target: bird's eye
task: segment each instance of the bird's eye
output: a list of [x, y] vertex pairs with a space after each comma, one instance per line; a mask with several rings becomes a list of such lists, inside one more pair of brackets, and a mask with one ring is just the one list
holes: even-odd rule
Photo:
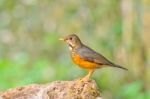
[[69, 40], [72, 40], [72, 37], [70, 37]]

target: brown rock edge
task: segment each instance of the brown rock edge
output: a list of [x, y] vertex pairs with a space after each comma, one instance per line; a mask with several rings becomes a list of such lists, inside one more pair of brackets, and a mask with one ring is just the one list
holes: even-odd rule
[[93, 80], [83, 82], [79, 80], [75, 80], [73, 81], [55, 81], [51, 83], [47, 84], [34, 84], [22, 87], [20, 87], [12, 89], [6, 90], [8, 91], [2, 92], [0, 94], [0, 99], [103, 99], [100, 97], [100, 93], [97, 86], [96, 82]]

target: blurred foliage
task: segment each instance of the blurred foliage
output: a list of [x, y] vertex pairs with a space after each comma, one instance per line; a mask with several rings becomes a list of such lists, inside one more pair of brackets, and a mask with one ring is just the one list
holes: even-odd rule
[[64, 43], [59, 41], [58, 39], [63, 36], [74, 33], [78, 34], [83, 42], [91, 47], [101, 53], [109, 59], [129, 69], [128, 72], [118, 69], [114, 68], [105, 68], [98, 70], [94, 73], [93, 77], [97, 82], [103, 95], [104, 99], [150, 99], [150, 48], [149, 44], [150, 40], [150, 33], [148, 33], [150, 30], [149, 25], [150, 27], [150, 4], [149, 0], [86, 0], [67, 0], [19, 0], [0, 0], [0, 90], [2, 90], [18, 86], [21, 86], [33, 83], [47, 83], [56, 80], [71, 80], [79, 78], [86, 75], [86, 71], [79, 68], [72, 62], [69, 56], [68, 48]]

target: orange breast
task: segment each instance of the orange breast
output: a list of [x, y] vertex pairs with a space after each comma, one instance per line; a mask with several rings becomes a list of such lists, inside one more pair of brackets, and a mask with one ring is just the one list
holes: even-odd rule
[[74, 62], [82, 68], [88, 69], [92, 69], [99, 68], [99, 64], [93, 63], [85, 60], [78, 55], [72, 55], [72, 58]]

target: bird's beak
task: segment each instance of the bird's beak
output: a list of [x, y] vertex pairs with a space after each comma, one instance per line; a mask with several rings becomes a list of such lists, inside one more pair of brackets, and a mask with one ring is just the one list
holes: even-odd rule
[[59, 38], [59, 40], [64, 40], [64, 38]]
[[65, 39], [63, 38], [61, 38], [58, 40], [65, 41]]

